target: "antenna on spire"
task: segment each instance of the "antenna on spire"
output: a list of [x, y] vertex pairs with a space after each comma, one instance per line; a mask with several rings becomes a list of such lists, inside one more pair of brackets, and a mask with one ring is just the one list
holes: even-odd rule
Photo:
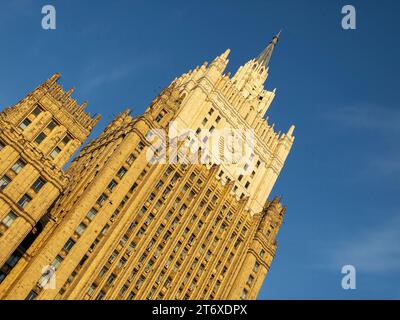
[[279, 40], [282, 30], [280, 30], [272, 39], [268, 45], [256, 59], [256, 60], [259, 64], [265, 66], [263, 67], [268, 67], [269, 64], [272, 56], [272, 53], [275, 47]]

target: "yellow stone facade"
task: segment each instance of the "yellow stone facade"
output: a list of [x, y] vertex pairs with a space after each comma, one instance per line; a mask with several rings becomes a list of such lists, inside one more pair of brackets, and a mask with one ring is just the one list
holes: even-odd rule
[[[65, 92], [58, 83], [58, 73], [46, 81], [20, 102], [0, 113], [0, 267], [0, 299], [255, 299], [274, 258], [277, 246], [276, 237], [286, 211], [279, 199], [267, 200], [294, 142], [293, 125], [286, 134], [277, 133], [264, 117], [276, 93], [264, 90], [270, 57], [279, 37], [275, 37], [257, 59], [250, 60], [232, 77], [224, 72], [228, 62], [229, 49], [210, 64], [205, 63], [174, 80], [151, 104], [142, 116], [132, 117], [128, 110], [117, 116], [96, 139], [86, 144], [66, 170], [62, 169], [84, 142], [99, 119], [84, 112], [85, 104], [79, 106], [71, 96], [72, 90]], [[223, 163], [209, 159], [204, 163], [184, 163], [171, 161], [151, 163], [147, 158], [155, 149], [147, 134], [155, 130], [168, 132], [171, 122], [178, 128], [186, 128], [210, 138], [217, 129], [236, 128], [251, 130], [254, 134], [254, 148], [247, 162]], [[186, 157], [186, 137], [177, 140], [179, 160]], [[169, 149], [171, 141], [162, 141], [162, 147]], [[54, 280], [54, 287], [49, 287], [50, 280]]]

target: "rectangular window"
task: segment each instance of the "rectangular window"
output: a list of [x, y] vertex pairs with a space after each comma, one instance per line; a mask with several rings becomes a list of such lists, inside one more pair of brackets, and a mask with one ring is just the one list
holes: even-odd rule
[[111, 274], [107, 280], [107, 284], [110, 285], [113, 283], [116, 277], [114, 274]]
[[2, 224], [6, 226], [6, 227], [10, 227], [15, 220], [17, 219], [17, 215], [14, 213], [13, 212], [9, 212], [7, 216], [2, 220]]
[[251, 286], [253, 282], [254, 278], [254, 277], [250, 275], [247, 281], [247, 285]]
[[260, 264], [256, 261], [254, 266], [253, 269], [254, 272], [258, 272]]
[[86, 229], [87, 228], [85, 224], [81, 223], [80, 223], [76, 229], [75, 232], [79, 235], [81, 236]]
[[100, 272], [99, 275], [100, 279], [101, 278], [107, 273], [109, 269], [107, 267], [103, 267]]
[[46, 182], [43, 178], [39, 177], [34, 183], [32, 186], [32, 188], [35, 192], [39, 192], [46, 183]]
[[19, 159], [12, 167], [11, 169], [17, 174], [23, 169], [26, 164], [25, 163], [23, 160]]
[[108, 197], [103, 193], [98, 199], [96, 203], [101, 206], [105, 203]]
[[155, 121], [159, 123], [162, 119], [164, 115], [161, 111], [160, 115], [159, 113], [155, 119]]
[[31, 121], [27, 118], [25, 119], [21, 122], [21, 123], [19, 127], [23, 130], [25, 130], [31, 123]]
[[42, 132], [36, 137], [35, 142], [37, 144], [41, 144], [46, 138], [47, 137], [45, 133]]
[[104, 291], [100, 291], [96, 298], [96, 300], [102, 300], [105, 296], [105, 292]]
[[130, 165], [136, 160], [136, 159], [135, 155], [131, 154], [128, 158], [126, 162]]
[[241, 295], [241, 299], [243, 300], [247, 298], [248, 291], [245, 289], [244, 288]]
[[92, 220], [96, 215], [98, 212], [96, 209], [92, 208], [87, 214], [88, 215], [86, 215], [88, 219]]
[[76, 242], [70, 238], [65, 244], [63, 248], [66, 252], [69, 252], [75, 244]]
[[0, 189], [3, 190], [8, 186], [11, 181], [11, 180], [8, 176], [4, 175], [0, 180]]
[[118, 255], [118, 251], [114, 250], [110, 257], [109, 257], [108, 261], [109, 263], [113, 263], [113, 262]]
[[50, 122], [47, 126], [47, 130], [48, 128], [50, 132], [51, 131], [56, 127], [56, 124], [53, 120], [51, 121]]
[[38, 105], [32, 112], [31, 114], [35, 116], [36, 118], [42, 111], [42, 110]]
[[63, 260], [63, 258], [58, 255], [56, 257], [51, 264], [56, 270], [57, 270], [57, 269]]
[[29, 195], [25, 194], [22, 197], [17, 203], [21, 208], [25, 208], [29, 203], [32, 199]]
[[65, 146], [71, 141], [71, 137], [68, 135], [67, 135], [63, 138], [62, 142], [64, 145]]
[[89, 288], [87, 292], [88, 295], [91, 296], [92, 296], [97, 287], [97, 285], [93, 284], [89, 287]]
[[50, 154], [51, 158], [54, 159], [60, 154], [61, 150], [59, 147], [55, 147], [51, 153]]
[[30, 291], [30, 292], [26, 298], [24, 299], [27, 300], [35, 300], [37, 298], [38, 294], [33, 291]]
[[122, 268], [126, 263], [127, 261], [126, 259], [122, 257], [119, 261], [117, 266], [118, 268]]
[[119, 296], [121, 296], [128, 290], [128, 286], [124, 285], [121, 289], [119, 293]]
[[4, 147], [5, 149], [5, 145], [1, 140], [0, 142], [0, 152]]
[[114, 180], [113, 180], [109, 183], [108, 188], [111, 192], [116, 188], [117, 185], [117, 182]]
[[127, 170], [126, 168], [122, 167], [121, 167], [118, 172], [117, 175], [120, 179], [121, 178], [126, 174]]

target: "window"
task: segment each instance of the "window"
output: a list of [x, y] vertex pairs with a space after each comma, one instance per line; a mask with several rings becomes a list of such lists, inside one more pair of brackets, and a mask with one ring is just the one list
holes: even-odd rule
[[8, 176], [4, 175], [0, 180], [0, 189], [3, 190], [6, 188], [11, 181], [11, 180]]
[[109, 263], [113, 263], [113, 262], [118, 255], [118, 251], [114, 250], [110, 257], [109, 257], [108, 261]]
[[58, 156], [61, 151], [62, 150], [58, 147], [55, 147], [51, 153], [50, 154], [51, 158], [54, 159]]
[[128, 158], [126, 162], [130, 165], [136, 160], [136, 159], [135, 155], [131, 154]]
[[98, 199], [96, 203], [101, 206], [104, 204], [108, 197], [103, 193]]
[[29, 203], [32, 199], [29, 195], [25, 194], [23, 196], [17, 203], [21, 208], [25, 208]]
[[36, 118], [42, 111], [42, 110], [41, 108], [37, 106], [32, 112], [32, 116], [33, 114]]
[[213, 114], [214, 110], [215, 109], [211, 108], [208, 113], [210, 116]]
[[100, 272], [99, 275], [100, 278], [104, 276], [108, 271], [108, 268], [107, 267], [103, 267]]
[[81, 236], [86, 229], [86, 225], [82, 223], [80, 223], [78, 227], [77, 227], [75, 231], [77, 234]]
[[63, 248], [66, 252], [69, 252], [75, 244], [76, 242], [70, 238], [65, 244]]
[[247, 283], [247, 285], [251, 286], [254, 280], [254, 277], [251, 275], [250, 275], [246, 283]]
[[96, 300], [102, 300], [105, 296], [105, 292], [104, 291], [100, 291], [96, 298]]
[[51, 122], [47, 125], [47, 130], [48, 128], [50, 132], [51, 131], [56, 127], [56, 123], [53, 121], [49, 121]]
[[250, 185], [250, 182], [246, 182], [245, 186], [246, 190]]
[[155, 120], [155, 121], [159, 123], [163, 118], [166, 112], [164, 111], [166, 110], [162, 110], [157, 116]]
[[63, 258], [58, 255], [56, 257], [51, 264], [55, 269], [57, 269], [63, 260]]
[[6, 227], [10, 227], [15, 220], [17, 219], [17, 215], [14, 213], [13, 212], [9, 212], [7, 216], [2, 220], [2, 224], [6, 226]]
[[107, 224], [103, 227], [103, 228], [100, 233], [100, 236], [104, 236], [108, 230], [110, 226]]
[[46, 183], [46, 182], [43, 178], [39, 177], [34, 183], [32, 186], [32, 188], [35, 192], [39, 192]]
[[128, 286], [124, 285], [121, 289], [119, 293], [119, 296], [121, 296], [128, 290]]
[[65, 146], [66, 145], [71, 141], [71, 137], [68, 135], [67, 135], [63, 138], [62, 142]]
[[33, 291], [30, 291], [30, 292], [26, 298], [24, 299], [27, 300], [35, 300], [37, 298], [38, 294]]
[[132, 252], [135, 248], [136, 244], [133, 242], [131, 242], [127, 249], [127, 253], [128, 253]]
[[260, 264], [256, 261], [254, 266], [253, 269], [254, 272], [257, 272], [259, 269]]
[[96, 215], [98, 212], [96, 209], [92, 208], [87, 214], [88, 215], [86, 215], [88, 219], [92, 220]]
[[21, 122], [21, 123], [19, 127], [23, 130], [25, 130], [31, 123], [31, 121], [27, 118], [25, 119]]
[[117, 186], [117, 182], [114, 180], [112, 180], [109, 184], [107, 188], [112, 192], [116, 187]]
[[126, 174], [127, 170], [126, 168], [122, 167], [121, 167], [118, 172], [117, 175], [120, 179], [121, 178]]
[[42, 132], [36, 137], [35, 142], [35, 143], [40, 144], [44, 141], [46, 137], [47, 137], [45, 133]]
[[121, 268], [126, 264], [127, 260], [123, 257], [119, 260], [117, 267], [120, 268]]
[[241, 296], [242, 301], [243, 300], [247, 298], [248, 292], [246, 289], [243, 289]]
[[89, 288], [87, 292], [88, 295], [91, 296], [92, 296], [97, 287], [97, 285], [93, 284], [89, 287]]
[[219, 117], [218, 115], [215, 121], [217, 122], [215, 123], [219, 123], [221, 119], [220, 115]]
[[114, 274], [111, 274], [107, 280], [107, 284], [110, 285], [113, 283], [116, 277]]
[[260, 252], [260, 257], [262, 257], [262, 259], [265, 255], [265, 251], [262, 249]]
[[12, 167], [11, 169], [17, 174], [24, 168], [25, 164], [25, 162], [23, 160], [19, 159]]
[[0, 152], [5, 146], [5, 145], [1, 140], [0, 143]]

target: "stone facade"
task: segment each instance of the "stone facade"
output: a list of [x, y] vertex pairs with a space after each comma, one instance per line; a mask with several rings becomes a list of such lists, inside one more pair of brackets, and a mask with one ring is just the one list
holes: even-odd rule
[[[0, 220], [0, 299], [255, 299], [274, 258], [277, 246], [276, 237], [286, 210], [280, 203], [280, 199], [267, 200], [294, 142], [293, 125], [286, 134], [277, 133], [264, 117], [276, 93], [264, 90], [271, 54], [278, 40], [277, 35], [258, 58], [250, 60], [232, 77], [224, 72], [228, 62], [229, 49], [210, 64], [206, 63], [177, 78], [155, 98], [142, 116], [132, 117], [128, 110], [118, 115], [97, 138], [86, 145], [64, 172], [63, 167], [85, 140], [99, 119], [90, 117], [70, 96], [73, 91], [64, 92], [57, 82], [58, 74], [46, 81], [15, 106], [5, 109], [0, 115]], [[149, 162], [149, 153], [156, 160], [160, 150], [168, 150], [172, 141], [162, 141], [157, 149], [149, 139], [149, 132], [169, 132], [171, 123], [177, 128], [186, 128], [205, 138], [204, 145], [217, 129], [245, 129], [254, 132], [254, 148], [245, 162], [227, 163], [213, 159], [213, 154], [206, 154], [204, 163], [188, 163], [190, 136], [177, 139], [177, 158], [184, 161]]]

